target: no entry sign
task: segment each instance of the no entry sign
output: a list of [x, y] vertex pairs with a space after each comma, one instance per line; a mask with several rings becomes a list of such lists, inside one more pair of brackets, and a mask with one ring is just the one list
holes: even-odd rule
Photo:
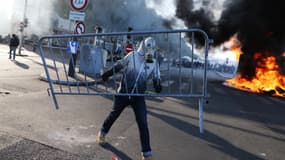
[[82, 22], [78, 22], [75, 24], [74, 33], [76, 34], [80, 34], [85, 33], [86, 27], [85, 29], [85, 24]]
[[70, 0], [70, 5], [73, 10], [78, 11], [82, 11], [86, 9], [88, 4], [89, 0]]

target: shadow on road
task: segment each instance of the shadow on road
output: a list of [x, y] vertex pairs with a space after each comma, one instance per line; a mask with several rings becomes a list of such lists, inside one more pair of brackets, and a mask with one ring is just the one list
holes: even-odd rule
[[115, 155], [119, 157], [120, 159], [125, 160], [132, 160], [129, 156], [124, 153], [116, 148], [110, 144], [108, 143], [103, 144], [99, 145], [101, 146], [105, 149], [111, 152]]
[[[32, 62], [41, 66], [43, 66], [43, 64], [42, 63], [37, 61], [32, 58], [26, 58], [26, 59], [31, 61]], [[47, 67], [48, 68], [52, 70], [56, 70], [54, 66], [47, 64], [46, 63]]]
[[236, 159], [242, 160], [247, 159], [252, 160], [250, 159], [259, 160], [264, 160], [264, 159], [257, 156], [239, 148], [238, 148], [226, 140], [206, 130], [203, 134], [199, 134], [199, 128], [189, 123], [179, 119], [167, 115], [159, 114], [151, 111], [147, 112], [152, 116], [158, 118], [163, 121], [172, 126], [192, 136], [199, 138], [208, 142], [210, 146]]
[[[284, 117], [285, 109], [284, 105], [284, 101], [281, 97], [281, 100], [278, 100], [278, 97], [274, 97], [263, 94], [257, 94], [249, 92], [239, 90], [224, 86], [222, 83], [218, 82], [208, 84], [208, 92], [212, 96], [208, 99], [210, 103], [205, 105], [205, 109], [206, 113], [223, 115], [241, 118], [257, 122], [262, 124], [269, 129], [276, 133], [280, 134], [284, 134], [285, 130], [280, 127], [285, 125]], [[193, 109], [198, 110], [198, 104], [197, 100], [193, 99], [185, 98], [173, 98], [168, 100], [173, 102]], [[267, 103], [272, 103], [271, 106]], [[285, 139], [280, 139], [283, 141]]]
[[[259, 94], [247, 92], [227, 87], [221, 84], [213, 84], [209, 83], [209, 88], [214, 98], [210, 102], [209, 106], [207, 109], [207, 113], [212, 113], [224, 115], [246, 119], [260, 123], [274, 132], [280, 134], [284, 134], [285, 130], [280, 127], [285, 125], [284, 116], [285, 110], [284, 103], [284, 99], [270, 96], [265, 94]], [[224, 94], [221, 94], [212, 88], [218, 88], [224, 91]]]
[[[224, 127], [229, 128], [243, 132], [255, 135], [261, 136], [266, 138], [270, 138], [274, 139], [278, 141], [282, 141], [285, 142], [285, 139], [274, 136], [273, 136], [259, 132], [242, 128], [227, 124], [213, 121], [204, 119], [204, 122], [207, 123], [215, 125]], [[149, 106], [148, 108], [154, 111], [154, 110], [167, 113], [170, 114], [177, 115], [181, 117], [188, 118], [198, 121], [199, 119], [200, 118], [184, 114], [166, 110], [164, 109], [151, 107]], [[285, 132], [280, 130], [281, 129], [275, 128], [270, 128], [273, 130], [278, 130], [281, 134], [285, 134]]]
[[23, 54], [19, 55], [19, 54], [16, 56], [24, 57], [28, 57], [28, 55]]
[[18, 66], [24, 69], [28, 69], [31, 68], [27, 65], [16, 60], [13, 62]]

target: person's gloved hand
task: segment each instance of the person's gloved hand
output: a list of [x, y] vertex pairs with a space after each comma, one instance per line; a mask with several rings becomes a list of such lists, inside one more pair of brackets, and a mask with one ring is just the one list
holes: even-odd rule
[[109, 77], [109, 76], [106, 75], [106, 73], [103, 73], [101, 76], [101, 77], [103, 81], [107, 81]]
[[107, 81], [110, 76], [111, 76], [110, 71], [106, 71], [108, 72], [104, 72], [101, 76], [101, 77], [103, 81]]
[[160, 84], [160, 79], [153, 79], [153, 85], [156, 93], [160, 93], [162, 89], [161, 82]]
[[109, 77], [113, 75], [113, 74], [118, 72], [124, 67], [121, 65], [117, 65], [115, 66], [112, 68], [111, 68], [102, 74], [101, 77], [103, 81], [107, 81]]

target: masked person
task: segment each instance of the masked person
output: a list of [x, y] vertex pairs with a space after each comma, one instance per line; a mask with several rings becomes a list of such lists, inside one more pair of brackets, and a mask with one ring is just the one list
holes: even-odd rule
[[[147, 85], [147, 80], [152, 76], [154, 89], [157, 93], [161, 92], [162, 88], [160, 82], [160, 73], [158, 65], [156, 59], [154, 59], [155, 39], [150, 36], [140, 43], [138, 50], [132, 52], [116, 63], [115, 62], [114, 66], [102, 74], [103, 81], [107, 81], [108, 77], [124, 69], [124, 73], [122, 77], [119, 89], [119, 93], [127, 93], [131, 94], [138, 93], [144, 93], [146, 89]], [[117, 119], [124, 109], [129, 105], [131, 106], [135, 114], [136, 120], [139, 130], [140, 139], [142, 151], [142, 160], [150, 160], [152, 156], [152, 151], [150, 145], [150, 141], [148, 125], [147, 120], [147, 112], [145, 100], [144, 96], [127, 96], [115, 96], [112, 110], [107, 117], [104, 122], [101, 129], [98, 134], [98, 138], [97, 140], [99, 144], [105, 143], [105, 137], [108, 132], [113, 124]]]

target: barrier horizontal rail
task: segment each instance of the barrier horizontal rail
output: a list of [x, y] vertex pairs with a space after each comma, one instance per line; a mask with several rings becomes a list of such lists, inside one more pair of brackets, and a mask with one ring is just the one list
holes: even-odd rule
[[[199, 118], [200, 132], [203, 133], [203, 109], [207, 96], [207, 77], [208, 51], [211, 41], [203, 30], [197, 29], [187, 29], [183, 30], [169, 30], [151, 31], [129, 32], [101, 33], [82, 34], [78, 35], [73, 34], [65, 35], [52, 35], [42, 37], [39, 42], [39, 48], [45, 72], [44, 79], [49, 82], [49, 90], [54, 102], [55, 108], [59, 110], [59, 105], [57, 101], [56, 95], [86, 95], [127, 96], [184, 97], [195, 98], [199, 100]], [[137, 72], [132, 79], [130, 78], [125, 68], [119, 71], [114, 70], [114, 66], [118, 66], [126, 60], [124, 59], [129, 59]], [[140, 92], [140, 81], [142, 76], [150, 74], [153, 81], [147, 80], [143, 87], [146, 92]], [[141, 52], [146, 60], [143, 64], [138, 64], [135, 60]], [[157, 94], [154, 84], [158, 78], [163, 90]], [[155, 44], [152, 48], [146, 44], [147, 37], [153, 37]], [[112, 75], [108, 81], [103, 81], [101, 75], [107, 71]], [[122, 89], [122, 82], [126, 77], [133, 80], [128, 82], [124, 81], [125, 92], [117, 91]], [[127, 53], [126, 47], [129, 43], [133, 52]], [[201, 43], [201, 38], [204, 42], [201, 47], [197, 42], [198, 39]], [[112, 71], [109, 69], [113, 67]], [[200, 55], [203, 55], [202, 59]]]

